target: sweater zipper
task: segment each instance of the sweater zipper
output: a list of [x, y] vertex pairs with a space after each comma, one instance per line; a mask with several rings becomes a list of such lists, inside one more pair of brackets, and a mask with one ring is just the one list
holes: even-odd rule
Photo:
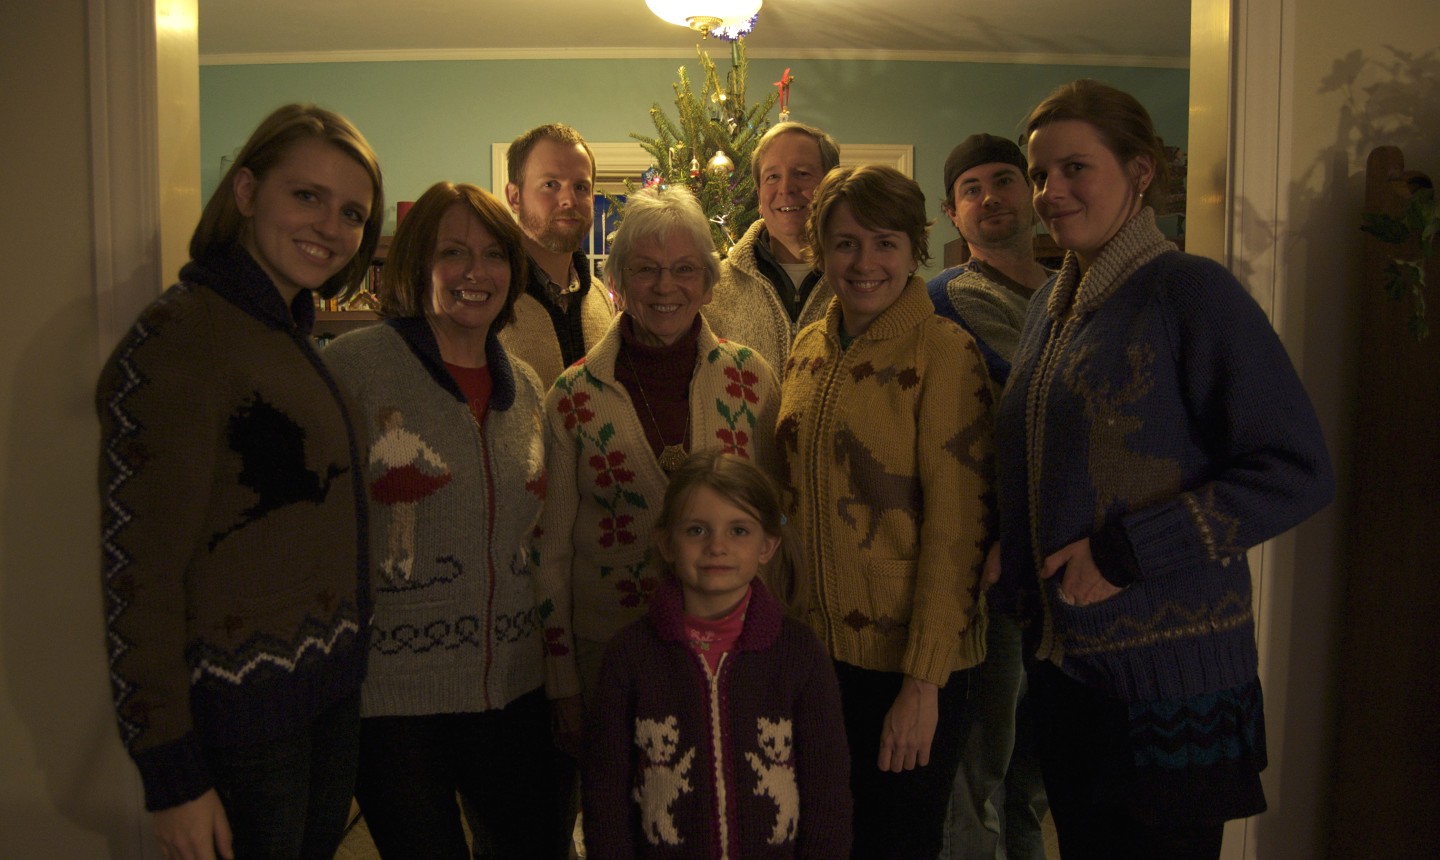
[[723, 741], [723, 722], [720, 710], [720, 678], [726, 667], [729, 656], [729, 652], [722, 654], [715, 670], [711, 671], [703, 656], [696, 653], [706, 677], [709, 699], [709, 711], [711, 727], [716, 808], [720, 853], [720, 860], [728, 860], [730, 839], [728, 809], [728, 788], [726, 780], [726, 759]]
[[357, 522], [356, 540], [357, 579], [356, 608], [357, 620], [363, 633], [373, 620], [374, 608], [369, 595], [370, 586], [369, 521], [369, 501], [366, 486], [365, 466], [360, 456], [360, 445], [356, 429], [338, 383], [332, 375], [308, 335], [302, 334], [292, 328], [288, 333], [292, 342], [300, 350], [327, 388], [345, 426], [350, 457], [350, 481]]
[[484, 554], [487, 584], [485, 612], [485, 637], [482, 649], [484, 656], [484, 670], [482, 686], [482, 699], [487, 710], [493, 707], [490, 692], [490, 677], [494, 659], [493, 638], [495, 589], [497, 580], [492, 549], [494, 545], [495, 515], [495, 488], [488, 448], [485, 442], [483, 428], [466, 399], [462, 405], [474, 428], [484, 476], [485, 496], [485, 537]]
[[[832, 401], [841, 366], [845, 360], [847, 352], [842, 350], [832, 364], [824, 381], [817, 417], [828, 417], [826, 427], [817, 422], [812, 448], [811, 465], [809, 473], [811, 508], [810, 515], [815, 525], [811, 536], [810, 559], [818, 560], [826, 557], [820, 535], [826, 513], [821, 500], [821, 473], [826, 468], [821, 439], [827, 438], [826, 429], [830, 430], [828, 438], [834, 438]], [[822, 623], [825, 631], [824, 640], [830, 654], [836, 654], [837, 646], [831, 614], [831, 594], [827, 582], [827, 572], [823, 566], [817, 565], [818, 578], [817, 599], [820, 605]]]

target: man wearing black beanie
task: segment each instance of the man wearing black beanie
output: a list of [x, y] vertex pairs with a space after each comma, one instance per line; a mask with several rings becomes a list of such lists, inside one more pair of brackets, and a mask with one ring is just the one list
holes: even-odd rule
[[[963, 326], [977, 340], [997, 392], [1004, 386], [1031, 296], [1051, 275], [1033, 256], [1034, 213], [1025, 157], [1013, 141], [987, 134], [973, 134], [955, 147], [945, 162], [945, 189], [942, 208], [968, 246], [970, 260], [929, 281], [929, 292], [939, 314]], [[941, 860], [1005, 858], [1012, 860], [1045, 860], [1040, 823], [1048, 809], [1023, 703], [1024, 683], [1019, 626], [1000, 606], [988, 606], [987, 657], [978, 669], [967, 705], [961, 763], [956, 777]]]

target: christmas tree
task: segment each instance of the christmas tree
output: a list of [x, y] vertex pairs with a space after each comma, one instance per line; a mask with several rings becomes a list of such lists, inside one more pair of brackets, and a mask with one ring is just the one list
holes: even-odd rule
[[[755, 145], [769, 126], [768, 116], [780, 93], [771, 93], [762, 103], [747, 109], [745, 98], [747, 67], [743, 39], [731, 41], [731, 67], [722, 79], [713, 61], [702, 47], [696, 46], [703, 78], [703, 89], [697, 95], [684, 66], [680, 66], [674, 87], [677, 118], [672, 120], [656, 102], [648, 112], [656, 132], [654, 136], [630, 133], [654, 159], [654, 165], [641, 177], [644, 186], [687, 186], [694, 192], [709, 220], [716, 247], [725, 253], [759, 216], [751, 166]], [[612, 205], [623, 219], [623, 202], [610, 198]], [[627, 193], [634, 193], [638, 186], [626, 180]]]

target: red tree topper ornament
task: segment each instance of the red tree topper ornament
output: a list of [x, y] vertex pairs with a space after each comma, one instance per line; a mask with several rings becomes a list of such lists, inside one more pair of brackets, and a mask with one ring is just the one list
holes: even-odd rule
[[791, 73], [791, 69], [787, 67], [779, 80], [772, 84], [778, 88], [779, 98], [779, 121], [784, 122], [789, 120], [789, 103], [790, 87], [794, 79]]

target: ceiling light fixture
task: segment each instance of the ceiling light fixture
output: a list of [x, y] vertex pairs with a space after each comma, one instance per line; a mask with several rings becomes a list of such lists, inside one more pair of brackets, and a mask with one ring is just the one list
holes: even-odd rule
[[755, 18], [764, 0], [646, 0], [646, 4], [654, 14], [667, 22], [697, 30], [705, 36], [713, 36], [734, 40], [748, 34], [753, 27]]

